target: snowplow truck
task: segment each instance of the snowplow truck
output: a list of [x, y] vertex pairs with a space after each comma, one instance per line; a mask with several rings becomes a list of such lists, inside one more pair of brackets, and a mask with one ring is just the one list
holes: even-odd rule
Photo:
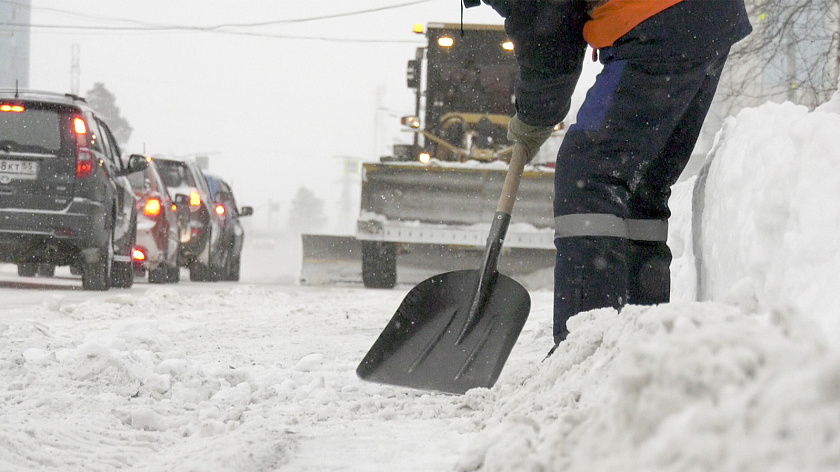
[[[346, 282], [360, 276], [367, 288], [392, 288], [398, 283], [416, 283], [430, 276], [449, 270], [474, 269], [480, 265], [486, 240], [505, 177], [513, 143], [507, 140], [507, 125], [514, 112], [514, 83], [518, 70], [513, 48], [501, 25], [465, 25], [455, 24], [432, 24], [424, 28], [428, 42], [408, 64], [407, 85], [416, 92], [416, 113], [400, 118], [405, 130], [413, 133], [413, 144], [395, 144], [393, 154], [362, 165], [361, 204], [356, 233], [352, 238], [304, 235], [302, 283]], [[554, 171], [549, 166], [529, 165], [525, 170], [498, 269], [509, 276], [524, 276], [553, 266], [554, 255], [552, 203]]]

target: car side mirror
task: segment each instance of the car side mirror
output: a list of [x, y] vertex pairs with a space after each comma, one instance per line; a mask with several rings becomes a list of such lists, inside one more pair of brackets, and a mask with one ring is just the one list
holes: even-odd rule
[[253, 207], [249, 206], [244, 206], [240, 209], [239, 214], [239, 216], [242, 217], [247, 216], [251, 216], [253, 213]]
[[126, 168], [119, 172], [119, 175], [122, 176], [141, 171], [145, 170], [148, 166], [148, 161], [146, 157], [142, 155], [136, 154], [132, 154], [129, 158], [128, 163]]

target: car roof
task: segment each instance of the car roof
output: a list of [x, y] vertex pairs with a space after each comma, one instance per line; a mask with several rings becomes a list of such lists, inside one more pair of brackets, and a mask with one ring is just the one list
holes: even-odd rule
[[181, 163], [190, 164], [194, 165], [197, 164], [194, 159], [172, 156], [153, 155], [152, 158], [153, 159], [161, 161], [165, 161]]
[[0, 88], [0, 98], [5, 99], [47, 102], [57, 104], [72, 105], [89, 108], [89, 106], [84, 98], [73, 94], [63, 94], [54, 92], [33, 90], [22, 90], [7, 88]]

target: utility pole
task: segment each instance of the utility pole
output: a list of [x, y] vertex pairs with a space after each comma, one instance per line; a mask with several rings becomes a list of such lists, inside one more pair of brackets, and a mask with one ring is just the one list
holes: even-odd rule
[[71, 51], [71, 86], [70, 90], [73, 95], [80, 95], [80, 46], [77, 44], [73, 44]]
[[31, 11], [32, 0], [18, 0], [13, 2], [12, 1], [0, 2], [0, 23], [4, 23], [4, 27], [0, 29], [0, 87], [18, 87], [24, 89], [29, 88]]

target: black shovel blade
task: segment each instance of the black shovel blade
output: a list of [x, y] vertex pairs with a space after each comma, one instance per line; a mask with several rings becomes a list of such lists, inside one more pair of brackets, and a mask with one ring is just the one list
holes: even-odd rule
[[480, 273], [476, 270], [462, 270], [437, 275], [422, 282], [409, 292], [396, 312], [358, 367], [356, 373], [363, 380], [418, 389], [460, 394], [477, 387], [489, 388], [494, 385], [528, 317], [531, 303], [527, 290], [514, 280], [501, 274], [497, 274], [476, 319], [459, 342], [476, 290]]

